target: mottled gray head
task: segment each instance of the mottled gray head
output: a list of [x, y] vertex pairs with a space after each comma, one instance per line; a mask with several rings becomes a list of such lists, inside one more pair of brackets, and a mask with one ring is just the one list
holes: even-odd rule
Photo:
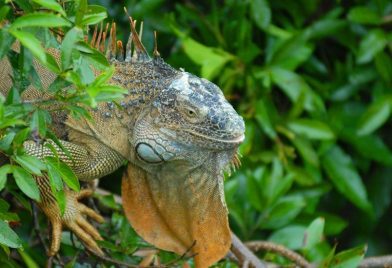
[[[230, 151], [230, 156], [244, 139], [244, 121], [227, 101], [219, 88], [214, 84], [205, 79], [200, 78], [183, 71], [179, 71], [176, 76], [159, 91], [149, 107], [140, 118], [136, 124], [135, 129], [136, 152], [141, 160], [151, 163], [159, 163], [171, 160], [186, 160], [198, 162], [207, 157], [209, 152]], [[151, 137], [146, 137], [145, 132], [153, 133]]]
[[185, 144], [189, 144], [208, 149], [221, 150], [234, 147], [243, 141], [244, 137], [244, 121], [227, 101], [219, 88], [214, 84], [205, 79], [202, 79], [186, 72], [181, 72], [178, 77], [172, 82], [168, 88], [162, 91], [152, 105], [158, 110], [160, 115], [155, 122], [162, 127], [173, 130], [177, 133], [177, 139]]

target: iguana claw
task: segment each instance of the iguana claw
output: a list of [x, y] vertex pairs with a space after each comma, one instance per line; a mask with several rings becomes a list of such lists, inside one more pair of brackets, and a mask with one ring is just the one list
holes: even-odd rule
[[52, 228], [52, 236], [51, 245], [48, 254], [49, 256], [53, 256], [59, 251], [61, 239], [61, 234], [63, 227], [66, 227], [78, 237], [88, 249], [98, 255], [105, 255], [96, 242], [96, 240], [104, 240], [99, 233], [85, 218], [86, 215], [101, 224], [104, 220], [103, 217], [87, 206], [79, 202], [79, 200], [92, 195], [94, 191], [87, 189], [85, 189], [77, 192], [66, 190], [66, 208], [64, 214], [61, 216], [59, 208], [56, 202], [47, 202], [43, 201], [39, 205], [51, 222]]

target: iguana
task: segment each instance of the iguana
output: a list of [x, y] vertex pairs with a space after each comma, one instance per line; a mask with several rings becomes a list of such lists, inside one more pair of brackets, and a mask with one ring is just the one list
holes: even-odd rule
[[[191, 248], [197, 267], [207, 267], [222, 258], [230, 248], [231, 240], [223, 189], [223, 173], [233, 164], [238, 166], [237, 148], [244, 139], [244, 122], [225, 98], [217, 85], [182, 70], [177, 70], [165, 63], [155, 48], [153, 58], [149, 57], [135, 29], [135, 24], [131, 21], [131, 33], [125, 59], [112, 58], [111, 63], [116, 68], [111, 83], [121, 86], [129, 91], [117, 106], [112, 103], [100, 103], [96, 109], [89, 109], [94, 122], [83, 119], [78, 120], [63, 112], [54, 112], [52, 128], [61, 140], [62, 145], [71, 153], [72, 160], [57, 146], [59, 158], [68, 164], [80, 180], [90, 180], [102, 177], [117, 170], [126, 160], [129, 164], [123, 177], [122, 192], [124, 211], [132, 226], [141, 237], [159, 248], [182, 254]], [[102, 239], [98, 232], [83, 216], [88, 216], [99, 222], [103, 221], [102, 217], [77, 200], [91, 194], [91, 190], [83, 190], [78, 193], [66, 189], [67, 207], [62, 217], [46, 177], [36, 177], [41, 195], [40, 206], [51, 222], [52, 228], [52, 242], [48, 255], [54, 255], [59, 249], [62, 226], [67, 227], [79, 237], [89, 249], [99, 254], [104, 254], [95, 241]], [[0, 69], [0, 90], [5, 95], [13, 83], [11, 65], [3, 58]], [[52, 155], [52, 151], [42, 144], [29, 140], [23, 144], [27, 153], [42, 158]], [[34, 65], [45, 89], [52, 83], [56, 76], [35, 61]], [[24, 100], [49, 97], [30, 85], [23, 95]], [[135, 50], [129, 49], [132, 41]], [[58, 60], [58, 53], [51, 51]]]

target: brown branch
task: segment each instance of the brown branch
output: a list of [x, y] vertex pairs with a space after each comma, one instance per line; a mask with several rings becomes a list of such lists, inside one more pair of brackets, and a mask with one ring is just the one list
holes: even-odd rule
[[266, 265], [259, 260], [242, 242], [233, 232], [232, 235], [232, 243], [231, 250], [232, 252], [238, 260], [239, 264], [243, 267], [264, 268], [266, 268]]
[[392, 255], [385, 255], [387, 256], [383, 256], [371, 257], [365, 258], [359, 266], [359, 268], [374, 268], [379, 267], [392, 268]]
[[[32, 201], [31, 202], [32, 211], [33, 217], [33, 225], [34, 231], [37, 236], [40, 243], [43, 247], [46, 253], [47, 251], [48, 253], [48, 247], [41, 233], [40, 227], [39, 225], [38, 212], [36, 204]], [[57, 264], [61, 266], [64, 266], [64, 264], [61, 259], [58, 253], [54, 256], [52, 256], [48, 258], [46, 265], [47, 268], [51, 268], [53, 266], [54, 258], [56, 259], [55, 264]]]
[[266, 241], [251, 241], [244, 244], [249, 248], [249, 249], [256, 252], [261, 250], [266, 251], [271, 251], [280, 255], [292, 261], [299, 266], [305, 268], [310, 268], [311, 264], [299, 254], [281, 245], [274, 243]]
[[387, 16], [383, 17], [382, 22], [382, 24], [387, 24], [392, 23], [392, 14], [388, 14], [390, 15], [385, 15]]
[[[121, 267], [126, 267], [130, 268], [141, 267], [138, 265], [134, 265], [130, 264], [114, 259], [111, 258], [106, 256], [96, 254], [96, 253], [92, 251], [87, 247], [85, 247], [88, 253], [105, 262], [108, 263], [117, 265]], [[161, 268], [160, 265], [159, 268]]]

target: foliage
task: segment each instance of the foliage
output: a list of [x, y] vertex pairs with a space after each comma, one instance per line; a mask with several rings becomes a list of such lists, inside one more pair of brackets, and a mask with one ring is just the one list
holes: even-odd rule
[[[122, 10], [124, 4], [136, 19], [143, 19], [145, 23], [143, 39], [150, 51], [153, 44], [151, 31], [157, 29], [160, 52], [170, 64], [212, 80], [221, 87], [227, 97], [246, 120], [246, 140], [240, 149], [243, 166], [224, 183], [232, 230], [245, 240], [263, 239], [283, 244], [324, 267], [354, 267], [360, 262], [365, 250], [364, 244], [368, 244], [367, 255], [377, 255], [392, 252], [392, 232], [384, 227], [391, 225], [392, 163], [392, 141], [389, 137], [392, 99], [392, 45], [391, 25], [392, 4], [389, 0], [367, 1], [360, 0], [332, 1], [313, 0], [285, 1], [252, 0], [200, 1], [194, 4], [189, 1], [131, 0], [119, 3], [115, 1], [67, 1], [62, 6], [51, 0], [18, 0], [14, 3], [26, 13], [17, 19], [9, 4], [0, 6], [0, 20], [7, 18], [12, 23], [0, 29], [0, 57], [7, 56], [13, 64], [15, 80], [10, 94], [2, 103], [0, 111], [0, 126], [2, 130], [1, 151], [11, 157], [11, 164], [0, 167], [0, 188], [4, 188], [0, 202], [0, 244], [4, 246], [0, 256], [10, 253], [6, 247], [24, 247], [35, 263], [43, 264], [43, 251], [31, 248], [30, 231], [23, 220], [32, 222], [26, 197], [16, 191], [18, 187], [29, 197], [37, 199], [37, 190], [30, 175], [48, 170], [55, 191], [61, 193], [61, 177], [70, 186], [77, 188], [76, 182], [62, 172], [63, 167], [55, 158], [41, 161], [25, 155], [20, 145], [28, 136], [36, 139], [55, 138], [47, 127], [50, 119], [44, 103], [28, 104], [20, 102], [20, 93], [31, 83], [40, 88], [30, 61], [34, 58], [59, 76], [49, 88], [63, 108], [75, 115], [87, 116], [83, 105], [94, 105], [99, 101], [120, 97], [120, 89], [97, 83], [89, 66], [93, 64], [103, 70], [108, 81], [111, 71], [103, 56], [83, 42], [87, 27], [106, 18], [105, 10], [92, 2], [106, 6], [109, 13], [120, 25], [119, 37], [125, 40], [129, 32], [128, 21]], [[114, 258], [136, 264], [139, 258], [127, 256], [136, 248], [147, 246], [134, 233], [122, 215], [118, 206], [109, 198], [100, 197], [100, 207], [109, 219], [100, 229], [106, 240], [102, 246], [110, 250]], [[47, 47], [59, 48], [62, 56], [59, 65], [41, 46], [41, 41]], [[70, 257], [66, 261], [83, 263], [84, 258], [72, 259], [76, 249], [62, 245], [62, 255]], [[275, 254], [268, 253], [260, 257], [283, 264], [288, 262]], [[19, 54], [9, 51], [15, 38], [24, 46]], [[12, 206], [12, 211], [5, 200], [15, 199], [26, 208]], [[20, 222], [24, 222], [16, 230], [20, 239], [6, 223]], [[64, 39], [59, 45], [51, 31], [64, 33]], [[174, 255], [161, 252], [162, 261], [170, 261]], [[72, 245], [67, 235], [62, 243]], [[73, 89], [60, 90], [72, 84]], [[7, 177], [12, 172], [15, 182]], [[16, 262], [10, 257], [8, 264]]]

